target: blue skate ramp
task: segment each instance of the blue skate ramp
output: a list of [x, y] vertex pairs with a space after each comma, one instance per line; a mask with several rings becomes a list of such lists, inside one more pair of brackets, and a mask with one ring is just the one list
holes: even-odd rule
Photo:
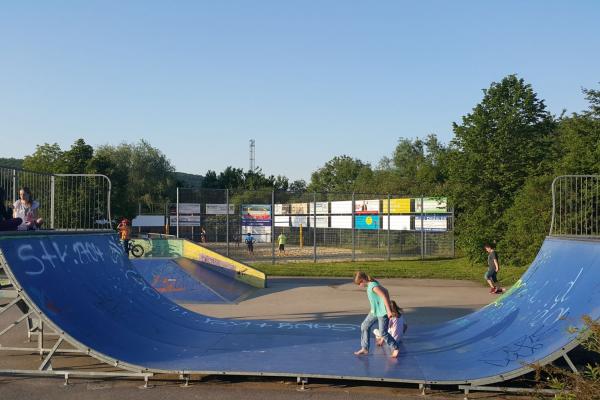
[[102, 233], [45, 235], [39, 234], [0, 236], [1, 262], [32, 308], [40, 313], [46, 322], [77, 348], [89, 349], [92, 356], [134, 371], [185, 373], [205, 373], [318, 377], [404, 382], [489, 384], [521, 375], [529, 371], [528, 363], [549, 363], [578, 344], [577, 335], [568, 329], [583, 326], [582, 315], [600, 318], [600, 242], [548, 238], [530, 268], [517, 284], [493, 303], [470, 315], [435, 326], [411, 327], [401, 346], [399, 359], [388, 358], [386, 349], [374, 348], [368, 357], [356, 357], [351, 353], [359, 347], [359, 331], [357, 326], [344, 324], [230, 320], [213, 318], [194, 313], [177, 305], [149, 285], [124, 256], [115, 235]]
[[220, 271], [230, 272], [222, 268], [213, 268], [210, 264], [198, 261], [194, 261], [183, 257], [174, 259], [166, 258], [153, 258], [131, 259], [132, 264], [135, 268], [153, 288], [173, 301], [180, 303], [233, 303], [253, 293], [257, 289], [245, 283], [237, 280], [233, 276], [229, 276]]

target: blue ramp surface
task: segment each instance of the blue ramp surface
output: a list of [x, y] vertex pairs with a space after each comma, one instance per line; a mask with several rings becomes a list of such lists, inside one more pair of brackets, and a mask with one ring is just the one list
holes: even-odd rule
[[132, 259], [131, 261], [136, 270], [159, 292], [175, 302], [184, 303], [234, 303], [254, 292], [256, 288], [235, 279], [234, 272], [227, 276], [230, 271], [222, 268], [217, 268], [207, 263], [196, 261], [181, 257], [176, 259], [162, 258], [152, 258]]
[[0, 237], [1, 259], [17, 287], [21, 288], [31, 306], [42, 314], [47, 322], [78, 348], [90, 349], [92, 355], [130, 369], [164, 372], [234, 373], [437, 383], [494, 383], [529, 372], [526, 363], [548, 363], [578, 344], [576, 334], [569, 332], [569, 327], [582, 327], [582, 315], [600, 318], [600, 242], [547, 238], [533, 264], [516, 286], [495, 302], [472, 314], [440, 325], [411, 329], [402, 344], [399, 359], [391, 359], [384, 349], [376, 348], [368, 357], [356, 357], [351, 353], [359, 347], [359, 331], [354, 325], [216, 319], [191, 312], [177, 305], [150, 286], [124, 256], [115, 235], [95, 233]]

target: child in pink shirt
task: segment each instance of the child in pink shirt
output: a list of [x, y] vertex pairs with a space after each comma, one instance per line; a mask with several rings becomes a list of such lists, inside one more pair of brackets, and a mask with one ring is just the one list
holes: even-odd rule
[[[391, 301], [392, 316], [389, 320], [388, 332], [398, 344], [402, 338], [408, 327], [404, 317], [404, 311], [399, 307], [395, 301]], [[373, 332], [376, 337], [376, 342], [379, 347], [383, 344], [383, 339], [378, 329], [374, 329]]]

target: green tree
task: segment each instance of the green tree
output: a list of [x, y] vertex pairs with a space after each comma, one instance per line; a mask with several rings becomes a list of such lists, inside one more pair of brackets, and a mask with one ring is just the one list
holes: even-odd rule
[[76, 140], [68, 151], [63, 152], [57, 166], [59, 171], [55, 172], [74, 174], [81, 174], [86, 173], [89, 163], [93, 157], [94, 151], [93, 147], [85, 143], [84, 139], [80, 139]]
[[33, 154], [25, 156], [23, 162], [23, 169], [34, 172], [43, 173], [56, 173], [61, 169], [63, 152], [57, 143], [50, 144], [45, 142], [43, 145], [36, 145], [36, 149]]
[[117, 146], [105, 145], [98, 148], [89, 164], [88, 172], [106, 174], [112, 181], [112, 194], [113, 216], [118, 217], [122, 216], [133, 217], [137, 212], [139, 202], [152, 209], [156, 204], [166, 202], [175, 192], [177, 183], [173, 166], [161, 151], [151, 146], [148, 142], [143, 140], [134, 144], [123, 143]]
[[528, 177], [540, 175], [549, 168], [548, 152], [551, 147], [555, 121], [530, 85], [513, 75], [509, 75], [498, 83], [494, 83], [484, 91], [483, 99], [470, 113], [463, 117], [461, 125], [454, 123], [455, 137], [451, 143], [453, 150], [449, 160], [448, 176], [453, 202], [458, 213], [457, 223], [458, 243], [473, 260], [482, 256], [481, 246], [484, 241], [501, 241], [506, 231], [506, 221], [502, 218], [505, 211], [511, 207], [515, 197]]
[[370, 164], [364, 163], [360, 160], [344, 155], [333, 158], [311, 175], [311, 181], [307, 188], [309, 191], [322, 192], [342, 192], [349, 193], [353, 192], [357, 189], [356, 184], [356, 180], [359, 175], [367, 173], [365, 170], [371, 170]]
[[600, 91], [582, 90], [590, 104], [589, 109], [579, 113], [574, 113], [570, 116], [561, 118], [556, 129], [556, 141], [554, 145], [548, 148], [547, 158], [553, 163], [545, 175], [528, 177], [523, 188], [519, 191], [511, 208], [504, 213], [503, 218], [506, 223], [507, 231], [500, 243], [504, 259], [510, 263], [518, 265], [525, 265], [533, 260], [546, 235], [549, 231], [552, 211], [551, 184], [555, 176], [570, 174], [588, 175], [600, 173], [600, 109], [595, 105], [600, 104]]

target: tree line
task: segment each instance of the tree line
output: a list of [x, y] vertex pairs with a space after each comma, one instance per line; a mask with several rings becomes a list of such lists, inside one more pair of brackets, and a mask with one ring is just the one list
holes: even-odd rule
[[265, 189], [292, 192], [333, 192], [408, 195], [447, 196], [455, 211], [457, 242], [460, 249], [473, 260], [482, 256], [481, 247], [484, 242], [495, 243], [505, 263], [523, 265], [531, 261], [548, 231], [551, 217], [551, 183], [554, 176], [568, 174], [600, 174], [600, 90], [582, 89], [589, 104], [587, 109], [570, 114], [552, 115], [531, 85], [515, 75], [510, 75], [484, 89], [480, 102], [458, 122], [453, 123], [453, 139], [444, 145], [434, 133], [423, 139], [400, 138], [391, 154], [383, 156], [376, 166], [347, 155], [336, 156], [312, 173], [308, 183], [302, 180], [290, 181], [284, 176], [266, 176], [260, 169], [249, 171], [229, 166], [221, 172], [210, 170], [190, 184], [190, 176], [176, 173], [174, 167], [162, 152], [143, 140], [137, 143], [101, 146], [95, 149], [79, 139], [65, 152], [56, 144], [39, 145], [33, 154], [23, 158], [23, 168], [32, 171], [54, 173], [100, 173], [109, 176], [113, 184], [113, 209], [115, 215], [134, 216], [140, 202], [150, 208], [155, 204], [172, 200], [177, 186], [198, 186], [208, 189], [231, 189], [239, 192]]

